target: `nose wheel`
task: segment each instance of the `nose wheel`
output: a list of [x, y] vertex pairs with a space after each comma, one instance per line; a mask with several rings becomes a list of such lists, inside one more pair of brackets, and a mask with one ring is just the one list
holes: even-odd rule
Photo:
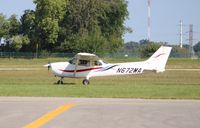
[[57, 84], [63, 84], [63, 77], [61, 77], [61, 79], [57, 81]]
[[89, 83], [89, 80], [85, 79], [82, 81], [83, 85], [89, 85], [90, 81]]

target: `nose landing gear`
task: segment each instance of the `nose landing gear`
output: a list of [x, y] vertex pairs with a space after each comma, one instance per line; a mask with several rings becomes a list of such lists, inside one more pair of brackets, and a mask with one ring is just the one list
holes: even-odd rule
[[57, 81], [57, 84], [64, 84], [63, 81], [63, 77], [61, 77], [61, 79]]

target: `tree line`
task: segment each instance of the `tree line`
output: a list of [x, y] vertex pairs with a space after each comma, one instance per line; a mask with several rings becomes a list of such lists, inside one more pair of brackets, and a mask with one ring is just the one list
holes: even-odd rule
[[145, 58], [149, 57], [162, 45], [171, 46], [172, 48], [172, 50], [170, 56], [173, 57], [187, 58], [194, 57], [200, 57], [200, 41], [193, 46], [193, 52], [191, 53], [190, 49], [190, 45], [185, 43], [181, 49], [180, 46], [175, 44], [171, 44], [167, 42], [150, 42], [147, 40], [143, 39], [138, 42], [131, 41], [124, 44], [123, 48], [121, 52], [129, 54], [133, 54], [131, 55], [134, 56]]
[[34, 0], [34, 3], [36, 6], [35, 10], [25, 10], [23, 15], [18, 19], [16, 15], [12, 15], [8, 20], [3, 14], [0, 14], [0, 38], [4, 38], [6, 43], [1, 46], [1, 51], [9, 51], [30, 52], [34, 52], [37, 50], [41, 51], [54, 52], [67, 52], [71, 53], [78, 52], [104, 53], [108, 52], [113, 53], [117, 51], [122, 47], [123, 43], [122, 35], [128, 30], [124, 25], [124, 20], [128, 17], [127, 2], [124, 0]]

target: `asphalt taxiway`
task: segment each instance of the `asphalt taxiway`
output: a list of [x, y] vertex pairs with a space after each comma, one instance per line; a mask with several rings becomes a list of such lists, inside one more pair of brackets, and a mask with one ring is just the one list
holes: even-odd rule
[[134, 128], [200, 128], [200, 100], [159, 100], [137, 99], [124, 99], [90, 98], [51, 98], [47, 97], [45, 98], [39, 97], [0, 97], [0, 127], [3, 128]]

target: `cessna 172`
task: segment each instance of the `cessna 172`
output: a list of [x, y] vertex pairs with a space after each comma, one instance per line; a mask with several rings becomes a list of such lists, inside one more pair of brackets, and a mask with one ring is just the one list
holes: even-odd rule
[[78, 78], [85, 78], [82, 83], [85, 85], [87, 85], [90, 83], [89, 80], [92, 77], [104, 76], [117, 75], [125, 75], [136, 74], [140, 74], [147, 70], [147, 71], [164, 72], [165, 70], [165, 66], [172, 48], [171, 47], [161, 46], [149, 59], [145, 61], [135, 62], [117, 63], [113, 64], [104, 62], [100, 59], [95, 54], [85, 53], [80, 53], [76, 54], [74, 58], [73, 58], [67, 62], [62, 62], [50, 63], [43, 66], [50, 68], [55, 76], [62, 78], [56, 82], [58, 83], [56, 84], [63, 84], [63, 78], [65, 77]]

